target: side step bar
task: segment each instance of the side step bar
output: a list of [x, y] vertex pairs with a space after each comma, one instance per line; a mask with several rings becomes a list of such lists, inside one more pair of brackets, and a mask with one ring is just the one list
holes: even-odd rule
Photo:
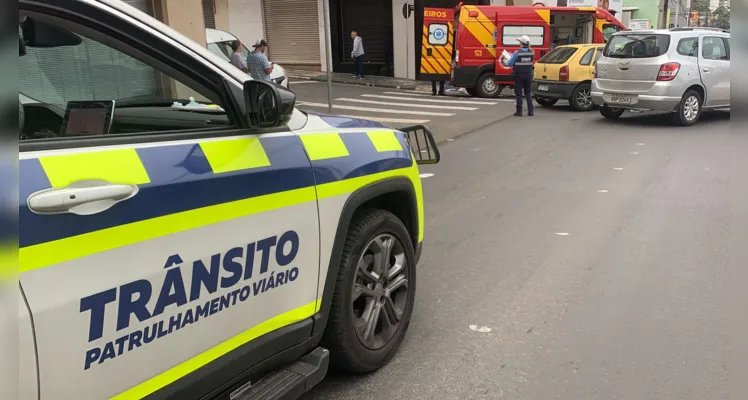
[[323, 380], [329, 367], [329, 350], [319, 347], [295, 362], [271, 373], [241, 394], [234, 392], [231, 396], [232, 400], [296, 400]]

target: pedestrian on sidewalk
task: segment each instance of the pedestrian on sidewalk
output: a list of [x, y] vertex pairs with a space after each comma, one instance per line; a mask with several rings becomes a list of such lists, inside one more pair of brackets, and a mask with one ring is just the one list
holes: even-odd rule
[[522, 116], [523, 100], [523, 92], [527, 103], [528, 111], [528, 116], [534, 116], [533, 102], [531, 90], [534, 68], [534, 51], [530, 47], [530, 39], [526, 34], [517, 39], [520, 43], [520, 49], [513, 53], [507, 64], [508, 66], [513, 68], [512, 73], [514, 80], [514, 89], [516, 97], [516, 111], [513, 116]]
[[268, 57], [264, 54], [267, 47], [267, 43], [264, 39], [260, 39], [253, 45], [254, 51], [250, 52], [247, 57], [247, 65], [249, 73], [254, 80], [262, 80], [270, 82], [271, 80], [270, 76], [274, 68], [274, 63], [269, 62]]
[[233, 65], [245, 73], [248, 73], [248, 69], [246, 61], [242, 54], [243, 46], [240, 41], [236, 40], [236, 41], [231, 42], [232, 53], [231, 58], [231, 64]]
[[354, 77], [356, 77], [360, 79], [364, 79], [363, 62], [364, 50], [362, 42], [362, 38], [358, 35], [356, 31], [351, 31], [351, 37], [353, 40], [353, 49], [351, 55], [355, 62], [355, 73]]
[[[445, 82], [443, 81], [438, 81], [439, 83], [439, 88], [438, 95], [441, 96], [445, 95]], [[432, 95], [435, 96], [437, 95], [437, 81], [432, 81]]]

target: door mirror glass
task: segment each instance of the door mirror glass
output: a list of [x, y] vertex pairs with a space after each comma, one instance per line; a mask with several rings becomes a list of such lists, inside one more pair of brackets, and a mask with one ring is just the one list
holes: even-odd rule
[[295, 104], [295, 94], [281, 86], [272, 83], [259, 80], [249, 80], [244, 82], [244, 95], [249, 126], [253, 128], [266, 128], [282, 126], [289, 122], [292, 116]]

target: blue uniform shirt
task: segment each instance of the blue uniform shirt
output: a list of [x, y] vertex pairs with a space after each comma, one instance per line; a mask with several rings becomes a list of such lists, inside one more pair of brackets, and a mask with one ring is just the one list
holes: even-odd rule
[[534, 50], [530, 49], [528, 48], [530, 47], [521, 47], [521, 49], [514, 52], [508, 62], [508, 66], [513, 67], [515, 62], [516, 62], [517, 56], [520, 51], [530, 52], [534, 55]]

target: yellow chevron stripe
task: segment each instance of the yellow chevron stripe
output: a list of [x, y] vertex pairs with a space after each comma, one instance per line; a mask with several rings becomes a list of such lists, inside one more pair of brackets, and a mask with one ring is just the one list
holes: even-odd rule
[[545, 9], [536, 9], [535, 12], [543, 19], [546, 24], [550, 24], [550, 10]]
[[[494, 58], [496, 55], [496, 48], [486, 48], [485, 45], [490, 43], [494, 44], [493, 30], [489, 33], [481, 22], [481, 20], [488, 21], [491, 25], [495, 27], [485, 16], [485, 15], [474, 6], [463, 6], [466, 12], [460, 12], [460, 21], [466, 28], [484, 47]], [[469, 12], [478, 12], [478, 18], [472, 20], [469, 16]]]

